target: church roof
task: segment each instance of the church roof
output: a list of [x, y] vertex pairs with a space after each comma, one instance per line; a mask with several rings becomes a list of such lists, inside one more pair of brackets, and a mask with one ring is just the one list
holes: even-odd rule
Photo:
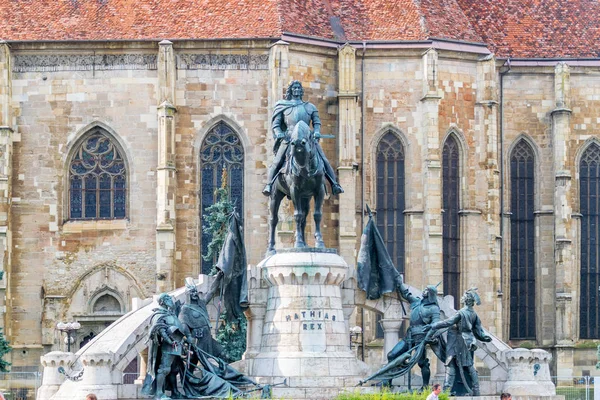
[[523, 57], [566, 58], [600, 58], [600, 1], [594, 0], [457, 0], [467, 17], [469, 22], [493, 52], [501, 56], [515, 58]]
[[533, 57], [556, 58], [599, 57], [600, 27], [600, 4], [597, 0], [312, 0], [16, 0], [0, 1], [0, 39], [11, 41], [67, 41], [220, 39], [251, 38], [280, 38], [286, 33], [339, 41], [418, 41], [436, 38], [460, 41], [485, 43], [498, 57], [529, 58]]

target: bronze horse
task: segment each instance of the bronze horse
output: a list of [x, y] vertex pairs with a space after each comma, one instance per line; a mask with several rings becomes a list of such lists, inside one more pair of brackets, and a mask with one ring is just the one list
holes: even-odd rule
[[295, 126], [291, 134], [288, 155], [288, 161], [275, 180], [274, 189], [270, 195], [269, 240], [267, 251], [267, 255], [275, 254], [275, 233], [278, 220], [278, 212], [282, 199], [287, 196], [291, 198], [294, 208], [294, 216], [296, 224], [295, 243], [296, 248], [306, 247], [305, 235], [306, 219], [310, 209], [310, 200], [314, 197], [315, 205], [313, 216], [315, 223], [315, 248], [325, 248], [321, 232], [322, 207], [325, 195], [324, 170], [323, 162], [316, 149], [317, 144], [309, 127], [304, 121], [299, 121]]

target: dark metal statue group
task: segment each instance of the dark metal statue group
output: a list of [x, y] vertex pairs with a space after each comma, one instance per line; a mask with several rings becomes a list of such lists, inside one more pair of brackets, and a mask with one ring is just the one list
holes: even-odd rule
[[409, 373], [414, 365], [419, 365], [422, 375], [423, 387], [428, 386], [430, 381], [430, 363], [425, 349], [428, 345], [433, 352], [446, 366], [444, 389], [449, 390], [452, 395], [462, 395], [480, 396], [480, 391], [478, 375], [474, 365], [474, 353], [477, 347], [476, 340], [489, 343], [492, 339], [484, 330], [478, 316], [473, 307], [480, 304], [480, 299], [475, 288], [467, 290], [461, 298], [462, 308], [445, 320], [441, 320], [441, 314], [437, 299], [437, 286], [428, 285], [422, 292], [420, 297], [413, 295], [392, 263], [382, 238], [375, 225], [369, 211], [369, 221], [363, 233], [361, 247], [358, 258], [358, 279], [359, 287], [366, 292], [369, 299], [378, 299], [385, 293], [396, 291], [400, 297], [410, 303], [409, 326], [406, 336], [387, 355], [388, 363], [378, 371], [362, 381], [360, 385], [373, 380], [389, 385], [393, 379]]
[[261, 386], [232, 367], [223, 358], [223, 347], [211, 336], [211, 326], [207, 305], [218, 293], [221, 297], [219, 303], [224, 303], [226, 317], [231, 320], [241, 317], [242, 313], [247, 307], [248, 298], [246, 268], [247, 264], [241, 224], [237, 215], [231, 214], [226, 238], [220, 253], [216, 267], [218, 272], [208, 292], [201, 296], [192, 280], [186, 280], [186, 292], [188, 300], [183, 306], [166, 293], [161, 294], [158, 299], [159, 307], [154, 309], [150, 324], [147, 371], [142, 390], [143, 394], [153, 396], [156, 400], [211, 398], [232, 398], [243, 397], [250, 392], [262, 390], [263, 396], [268, 396], [272, 385]]
[[[257, 386], [255, 382], [228, 365], [221, 357], [222, 347], [211, 335], [211, 327], [206, 305], [216, 293], [218, 286], [214, 284], [209, 293], [203, 296], [198, 293], [195, 286], [185, 283], [189, 302], [182, 306], [166, 293], [160, 295], [158, 301], [159, 307], [155, 309], [151, 318], [150, 339], [148, 354], [148, 369], [142, 390], [144, 394], [154, 396], [155, 399], [165, 400], [173, 398], [180, 399], [191, 399], [206, 396], [218, 398], [240, 397], [248, 387]], [[179, 391], [177, 377], [179, 376], [183, 393]], [[171, 397], [167, 396], [166, 391], [171, 391]]]
[[[219, 274], [207, 294], [201, 296], [193, 284], [186, 284], [188, 302], [182, 306], [167, 294], [161, 294], [151, 319], [148, 369], [142, 392], [160, 400], [171, 399], [165, 394], [168, 390], [173, 398], [223, 398], [244, 396], [248, 392], [261, 389], [268, 395], [270, 387], [262, 387], [227, 364], [221, 357], [223, 348], [212, 338], [209, 316], [206, 305], [219, 291], [228, 310], [241, 313], [240, 305], [247, 304], [246, 261], [241, 228], [233, 217], [226, 242], [219, 258]], [[388, 353], [388, 364], [360, 383], [373, 380], [390, 383], [392, 379], [408, 373], [415, 364], [421, 368], [424, 387], [429, 384], [431, 372], [426, 350], [427, 345], [446, 366], [445, 388], [457, 395], [479, 395], [479, 381], [473, 362], [476, 340], [487, 342], [493, 340], [483, 329], [473, 306], [481, 303], [475, 289], [468, 289], [462, 298], [463, 308], [445, 320], [441, 320], [437, 296], [437, 286], [427, 286], [419, 297], [412, 294], [393, 264], [369, 210], [369, 221], [364, 230], [358, 260], [358, 283], [369, 299], [378, 299], [385, 293], [396, 291], [400, 297], [410, 304], [410, 325], [406, 336]], [[268, 182], [262, 193], [270, 197], [269, 238], [267, 255], [275, 254], [275, 231], [278, 220], [278, 210], [283, 198], [288, 197], [293, 201], [296, 226], [295, 247], [306, 247], [304, 233], [310, 200], [314, 198], [315, 247], [325, 247], [320, 228], [322, 208], [326, 190], [324, 180], [330, 181], [333, 195], [344, 193], [319, 143], [320, 138], [333, 136], [320, 135], [321, 122], [316, 107], [311, 103], [302, 101], [303, 89], [300, 81], [291, 81], [285, 99], [277, 102], [273, 113], [272, 126], [275, 139], [275, 160], [269, 169]]]

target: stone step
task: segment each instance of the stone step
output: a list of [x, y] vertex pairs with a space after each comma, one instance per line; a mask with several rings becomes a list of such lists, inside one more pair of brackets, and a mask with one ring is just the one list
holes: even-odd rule
[[353, 389], [358, 383], [361, 378], [359, 377], [332, 377], [325, 376], [321, 377], [252, 377], [258, 384], [275, 384], [280, 383], [286, 380], [286, 387], [293, 388], [327, 387], [339, 388]]

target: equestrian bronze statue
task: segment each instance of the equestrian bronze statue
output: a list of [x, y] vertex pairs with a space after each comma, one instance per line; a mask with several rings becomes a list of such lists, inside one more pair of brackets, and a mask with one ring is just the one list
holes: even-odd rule
[[[275, 155], [273, 163], [269, 168], [267, 184], [262, 193], [270, 197], [269, 238], [267, 253], [272, 255], [275, 251], [275, 232], [278, 221], [278, 211], [282, 200], [286, 196], [291, 199], [294, 207], [294, 217], [296, 224], [295, 247], [306, 247], [305, 235], [306, 219], [309, 212], [311, 198], [316, 202], [313, 216], [315, 223], [315, 247], [325, 247], [320, 228], [323, 201], [325, 196], [325, 178], [331, 183], [333, 196], [344, 192], [337, 181], [334, 170], [325, 156], [318, 140], [323, 137], [320, 132], [321, 122], [316, 107], [311, 103], [302, 101], [303, 89], [300, 81], [292, 81], [288, 88], [285, 100], [278, 101], [273, 112], [272, 124], [275, 141], [274, 151]], [[309, 127], [312, 122], [313, 130]]]

